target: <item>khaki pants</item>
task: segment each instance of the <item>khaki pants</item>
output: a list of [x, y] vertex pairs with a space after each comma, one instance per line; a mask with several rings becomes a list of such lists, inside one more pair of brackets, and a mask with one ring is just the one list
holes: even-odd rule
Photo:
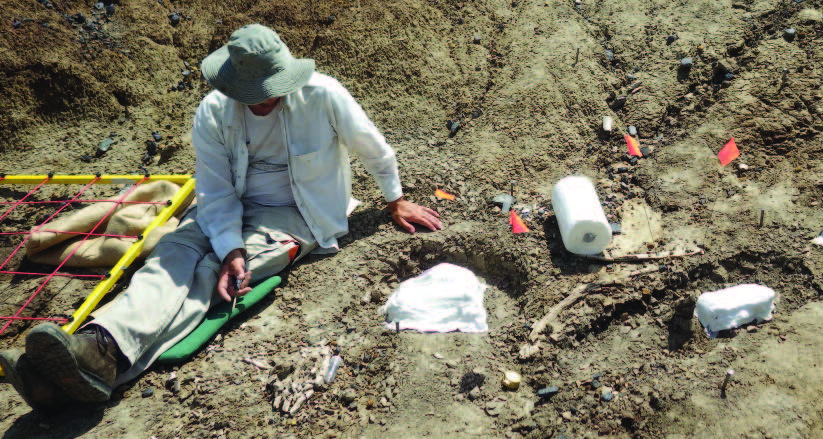
[[[123, 354], [131, 363], [131, 367], [117, 378], [116, 386], [135, 378], [147, 369], [166, 350], [182, 339], [198, 326], [211, 306], [223, 300], [217, 293], [216, 287], [221, 264], [213, 252], [210, 242], [195, 221], [196, 206], [183, 219], [177, 229], [162, 238], [139, 271], [135, 273], [126, 291], [96, 312], [94, 323], [103, 327], [111, 334]], [[299, 246], [295, 261], [310, 253], [317, 245], [310, 230], [296, 207], [267, 207], [252, 204], [244, 207], [243, 236], [248, 257], [247, 270], [252, 271], [252, 283], [259, 282], [280, 272], [290, 264], [289, 251]]]

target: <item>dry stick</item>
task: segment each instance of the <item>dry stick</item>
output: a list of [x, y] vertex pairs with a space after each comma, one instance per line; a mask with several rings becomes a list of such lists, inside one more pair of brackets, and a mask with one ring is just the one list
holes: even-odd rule
[[655, 253], [647, 253], [631, 255], [626, 255], [613, 257], [594, 255], [577, 255], [583, 258], [606, 262], [642, 262], [652, 260], [678, 258], [702, 254], [704, 253], [703, 248], [690, 251], [681, 250], [673, 251], [667, 251]]
[[595, 288], [611, 284], [616, 284], [638, 275], [659, 271], [662, 267], [655, 265], [631, 272], [625, 275], [587, 284], [583, 284], [576, 287], [567, 297], [557, 304], [552, 307], [547, 314], [533, 325], [529, 338], [532, 341], [536, 340], [546, 327], [551, 325], [553, 331], [557, 330], [559, 325], [557, 320], [561, 312], [584, 296], [586, 292]]

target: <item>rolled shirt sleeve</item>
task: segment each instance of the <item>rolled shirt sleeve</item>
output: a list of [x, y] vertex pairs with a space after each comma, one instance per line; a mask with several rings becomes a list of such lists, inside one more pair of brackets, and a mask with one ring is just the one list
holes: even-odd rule
[[403, 195], [395, 152], [388, 144], [384, 137], [347, 90], [337, 82], [337, 87], [330, 89], [329, 95], [332, 117], [332, 123], [341, 143], [362, 160], [367, 170], [373, 177], [387, 202], [395, 201]]

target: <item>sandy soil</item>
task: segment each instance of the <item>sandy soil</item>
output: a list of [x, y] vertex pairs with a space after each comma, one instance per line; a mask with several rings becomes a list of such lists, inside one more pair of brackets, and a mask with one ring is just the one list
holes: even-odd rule
[[[0, 41], [0, 173], [191, 173], [194, 165], [188, 125], [206, 87], [195, 68], [240, 25], [257, 21], [275, 27], [297, 56], [315, 58], [319, 71], [337, 77], [355, 96], [398, 152], [405, 191], [412, 200], [438, 209], [448, 226], [443, 232], [407, 235], [391, 224], [378, 191], [359, 162], [354, 161], [355, 196], [365, 202], [351, 218], [351, 232], [338, 256], [312, 259], [296, 267], [275, 294], [226, 329], [191, 361], [175, 367], [159, 366], [115, 392], [111, 402], [50, 417], [31, 412], [7, 384], [0, 386], [0, 428], [6, 437], [462, 437], [823, 438], [822, 320], [823, 248], [809, 243], [822, 230], [823, 162], [823, 29], [821, 0], [602, 1], [360, 0], [302, 2], [121, 0], [108, 18], [89, 1], [53, 0], [50, 9], [37, 2], [4, 1]], [[610, 219], [622, 225], [615, 252], [702, 247], [706, 254], [665, 263], [665, 269], [596, 291], [563, 313], [559, 330], [539, 336], [540, 349], [528, 358], [520, 357], [532, 324], [579, 284], [642, 267], [582, 260], [564, 251], [551, 207], [551, 189], [560, 178], [575, 173], [593, 178]], [[377, 309], [397, 283], [441, 261], [467, 266], [490, 285], [486, 299], [490, 328], [487, 334], [395, 334], [381, 328]], [[268, 374], [240, 360], [251, 355], [285, 367], [300, 361], [299, 351], [325, 342], [341, 347], [346, 362], [337, 380], [292, 418], [271, 410]], [[692, 316], [698, 294], [745, 282], [763, 283], [781, 294], [773, 321], [708, 339]], [[80, 303], [91, 286], [83, 281], [53, 281], [31, 309], [39, 315], [64, 315]], [[531, 217], [529, 234], [512, 236], [506, 218], [488, 202], [514, 179], [519, 208], [547, 208], [547, 217]], [[35, 279], [0, 278], [0, 315], [16, 310], [37, 284]], [[47, 210], [17, 211], [2, 221], [3, 232], [32, 226]], [[651, 156], [629, 163], [623, 136], [632, 124]], [[732, 135], [741, 149], [740, 159], [722, 169], [714, 155]], [[501, 369], [520, 371], [525, 381], [516, 393], [500, 389]], [[146, 142], [157, 129], [164, 135], [159, 156], [144, 164]], [[17, 323], [0, 337], [0, 346], [18, 345], [29, 324]], [[26, 188], [2, 186], [2, 201], [22, 198]], [[0, 234], [0, 256], [5, 260], [18, 241]], [[69, 188], [55, 188], [38, 195], [39, 199], [67, 199]], [[718, 386], [729, 367], [737, 372], [723, 399]], [[95, 157], [97, 145], [109, 135], [117, 140], [105, 156]], [[598, 128], [605, 115], [614, 118], [615, 133], [606, 136]], [[454, 202], [433, 198], [435, 187], [458, 195]], [[172, 370], [181, 378], [179, 393], [165, 385]], [[558, 393], [545, 401], [535, 392], [551, 385]], [[11, 267], [38, 269], [18, 254]], [[460, 129], [451, 137], [446, 121], [459, 121]], [[690, 71], [677, 68], [686, 56], [694, 61]], [[120, 188], [98, 189], [101, 196]], [[171, 12], [182, 18], [172, 26]]]

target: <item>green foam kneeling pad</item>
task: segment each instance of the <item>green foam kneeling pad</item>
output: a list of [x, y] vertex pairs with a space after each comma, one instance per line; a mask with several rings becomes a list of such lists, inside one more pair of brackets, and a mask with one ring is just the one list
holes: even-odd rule
[[275, 275], [255, 286], [249, 293], [237, 299], [235, 309], [231, 312], [231, 303], [223, 302], [211, 308], [202, 322], [190, 333], [183, 339], [163, 353], [156, 361], [160, 363], [169, 363], [178, 362], [188, 359], [219, 331], [228, 321], [256, 304], [281, 283], [281, 277]]

